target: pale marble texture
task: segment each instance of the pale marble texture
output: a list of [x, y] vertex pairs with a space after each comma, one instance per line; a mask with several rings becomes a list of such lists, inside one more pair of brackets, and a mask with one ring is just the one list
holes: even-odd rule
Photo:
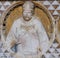
[[[54, 16], [55, 15], [58, 17], [56, 14], [56, 13], [53, 15], [54, 12], [56, 10], [58, 12], [58, 10], [60, 10], [59, 6], [60, 7], [60, 5], [58, 4], [57, 8], [56, 9], [51, 9], [50, 7], [51, 7], [51, 5], [52, 5], [52, 8], [55, 6], [56, 6], [56, 3], [54, 3], [54, 1], [47, 1], [47, 4], [46, 1], [38, 1], [39, 3], [42, 3], [44, 6], [47, 7], [47, 9], [50, 11], [51, 14], [51, 11], [53, 11], [51, 15], [53, 15], [53, 17], [56, 17]], [[1, 9], [2, 8], [2, 5], [5, 9], [8, 8], [8, 6], [10, 6], [11, 4], [18, 1], [12, 1], [12, 3], [10, 3], [10, 1], [7, 2], [7, 1], [0, 1], [0, 5], [1, 7], [0, 7], [0, 18], [2, 14], [2, 12], [6, 11], [4, 10], [4, 11]], [[2, 56], [0, 51], [0, 58]], [[50, 56], [52, 55], [52, 53], [50, 53], [51, 54]], [[58, 57], [57, 58], [60, 58], [60, 56]], [[52, 4], [54, 3], [54, 6]], [[52, 44], [55, 44], [56, 42]], [[46, 54], [46, 56], [49, 56]], [[57, 43], [59, 45], [59, 43]], [[57, 50], [58, 48], [56, 48]], [[8, 58], [7, 56], [6, 58]], [[51, 57], [49, 57], [49, 58], [51, 58]], [[54, 58], [56, 58], [55, 56]], [[55, 1], [58, 2], [58, 1]], [[4, 4], [7, 3], [7, 4]], [[54, 47], [51, 47], [54, 48]], [[55, 50], [54, 53], [55, 53]], [[48, 58], [48, 57], [45, 57]], [[3, 3], [3, 2], [5, 2]], [[13, 58], [11, 57], [11, 58]], [[9, 3], [10, 3], [10, 4]], [[53, 10], [54, 10], [54, 11]], [[1, 27], [0, 27], [1, 28]], [[54, 45], [55, 46], [55, 45]], [[1, 50], [1, 49], [0, 49]], [[3, 53], [3, 52], [2, 52]], [[57, 53], [58, 54], [58, 53]], [[7, 55], [8, 56], [8, 55]], [[45, 55], [44, 56], [45, 56]], [[4, 57], [5, 58], [5, 57]], [[53, 57], [52, 57], [53, 58]]]
[[[8, 51], [10, 49], [12, 52], [11, 47], [11, 43], [14, 39], [16, 43], [17, 45], [18, 43], [17, 49], [17, 53], [28, 54], [26, 55], [33, 54], [38, 54], [42, 52], [43, 53], [45, 53], [48, 48], [49, 42], [49, 40], [46, 32], [42, 24], [37, 17], [33, 16], [31, 20], [29, 22], [25, 22], [22, 17], [18, 19], [14, 22], [8, 35], [6, 41]], [[39, 51], [40, 48], [41, 51]], [[9, 44], [8, 45], [8, 43], [9, 43]]]

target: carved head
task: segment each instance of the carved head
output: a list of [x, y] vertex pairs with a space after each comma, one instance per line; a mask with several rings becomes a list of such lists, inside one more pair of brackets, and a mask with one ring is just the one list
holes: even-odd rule
[[34, 14], [34, 4], [30, 1], [26, 1], [23, 5], [23, 16], [24, 20], [29, 21], [32, 17]]

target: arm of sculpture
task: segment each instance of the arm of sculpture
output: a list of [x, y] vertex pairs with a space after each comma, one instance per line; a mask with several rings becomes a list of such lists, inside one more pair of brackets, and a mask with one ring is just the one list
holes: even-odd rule
[[15, 30], [16, 32], [15, 28], [16, 30], [15, 24], [16, 23], [14, 23], [11, 28], [11, 29], [8, 34], [6, 40], [6, 49], [11, 53], [12, 53], [14, 52], [10, 49], [15, 45], [16, 41]]
[[43, 53], [47, 51], [49, 44], [49, 39], [45, 30], [41, 22], [39, 21], [37, 22], [36, 20], [37, 25], [36, 23], [37, 27], [37, 30], [38, 36], [40, 43], [40, 48], [42, 52]]

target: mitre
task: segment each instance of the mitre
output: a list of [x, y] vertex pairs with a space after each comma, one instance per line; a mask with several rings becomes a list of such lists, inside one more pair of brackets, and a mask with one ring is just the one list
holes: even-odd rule
[[23, 5], [23, 10], [33, 10], [34, 6], [34, 3], [30, 1], [26, 1]]

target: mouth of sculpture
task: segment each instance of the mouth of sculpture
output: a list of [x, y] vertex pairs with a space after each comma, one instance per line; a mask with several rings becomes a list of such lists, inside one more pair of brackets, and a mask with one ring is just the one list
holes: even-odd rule
[[30, 17], [23, 17], [25, 21], [30, 21], [32, 17], [28, 18]]

